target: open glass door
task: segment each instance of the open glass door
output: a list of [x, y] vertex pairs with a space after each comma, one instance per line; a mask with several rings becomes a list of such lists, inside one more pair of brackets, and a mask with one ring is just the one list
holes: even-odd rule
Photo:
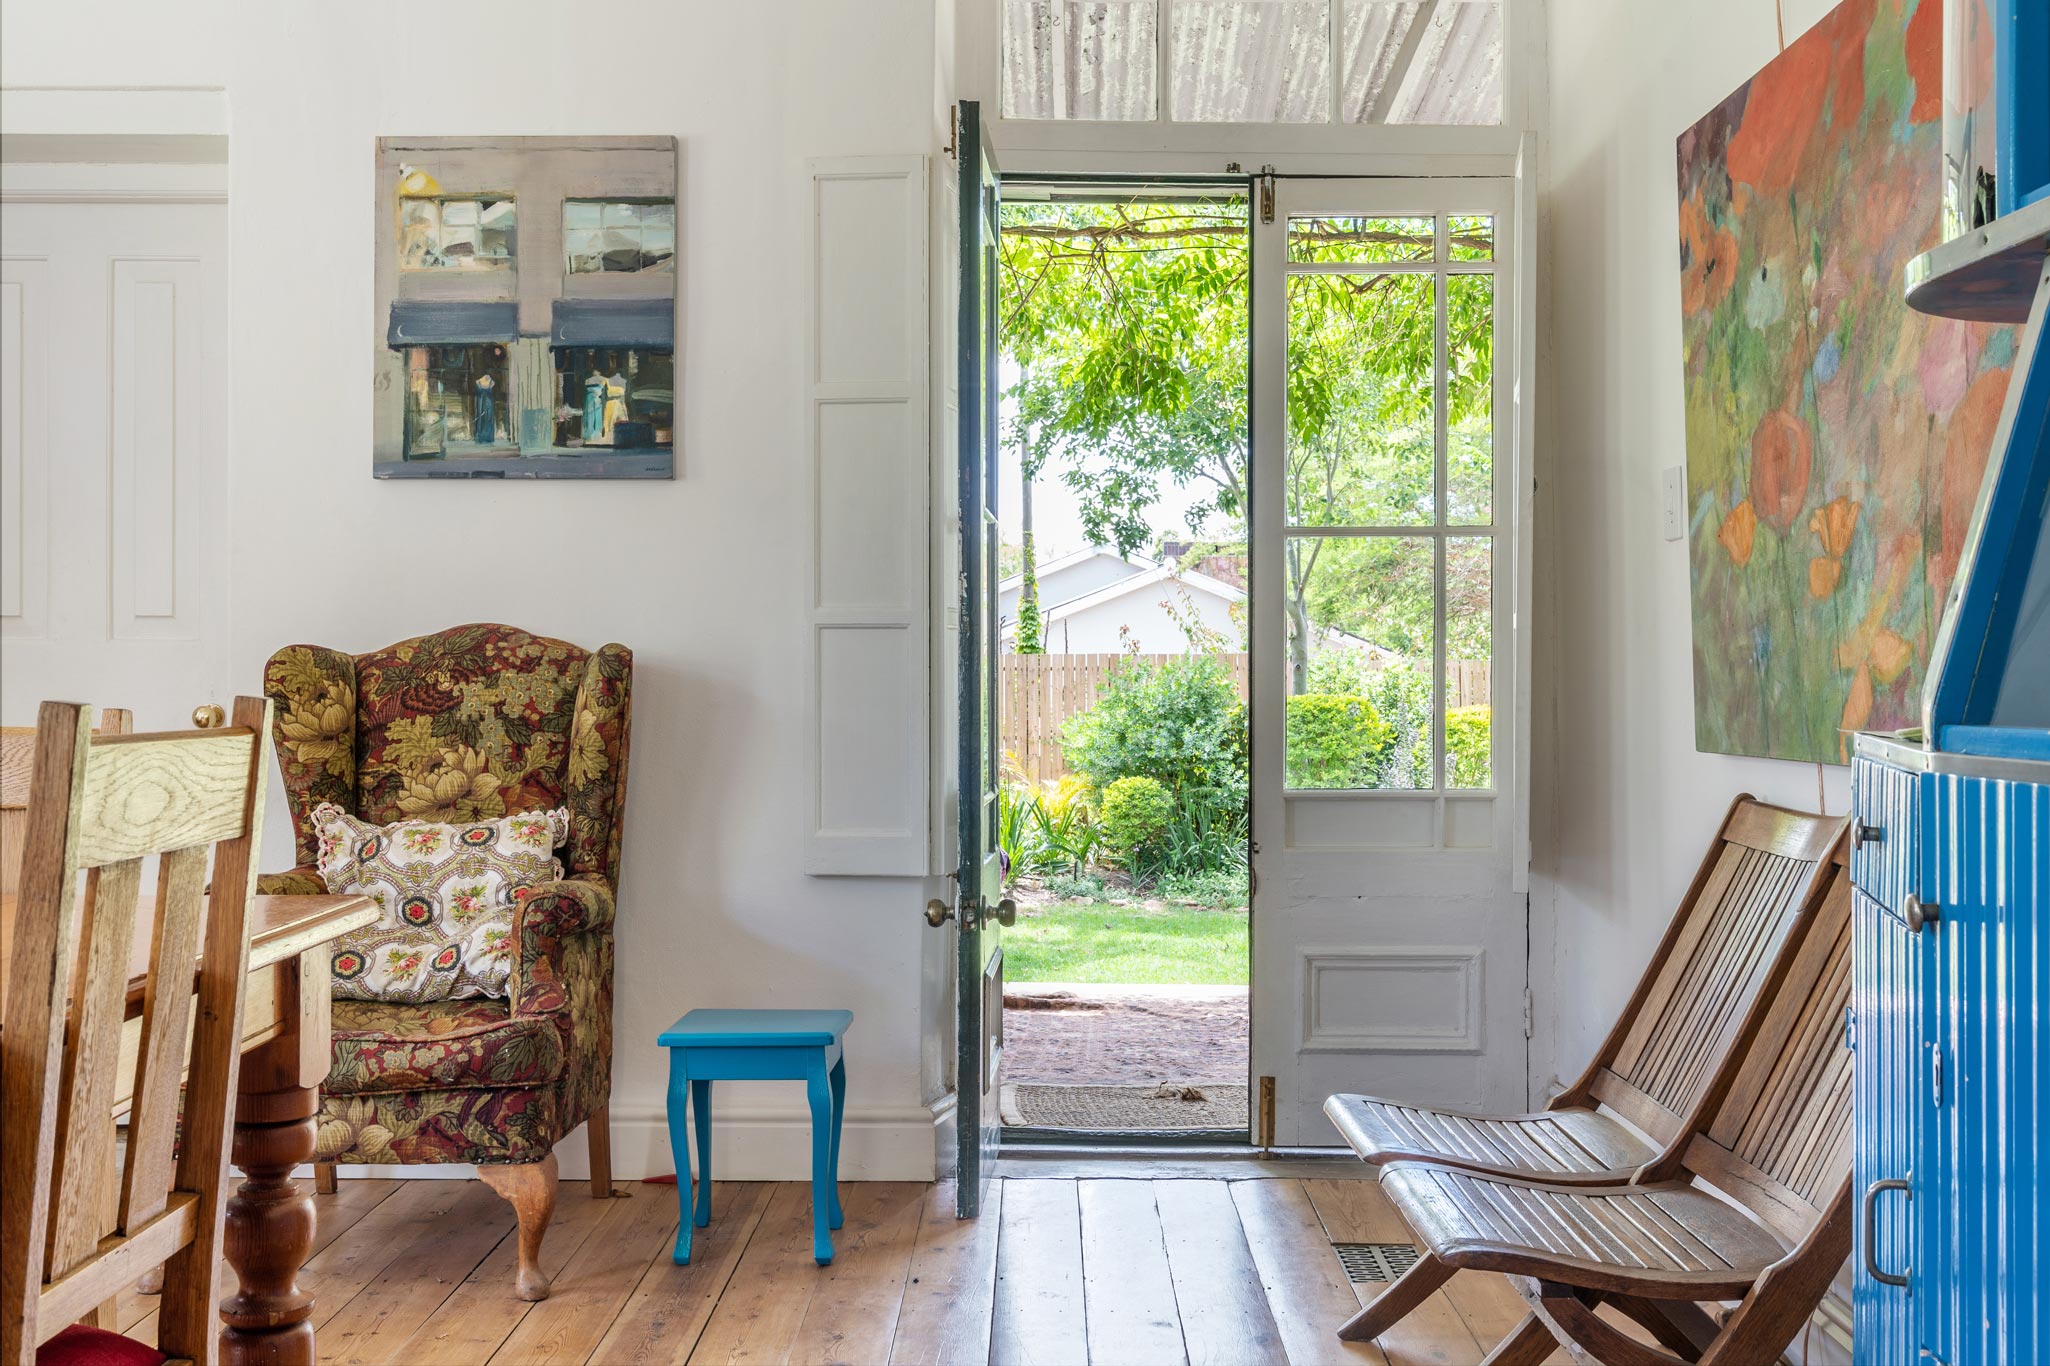
[[1517, 886], [1514, 602], [1516, 553], [1509, 310], [1511, 182], [1504, 180], [1280, 180], [1272, 219], [1256, 225], [1254, 331], [1253, 1070], [1272, 1096], [1271, 1143], [1336, 1143], [1321, 1104], [1336, 1091], [1496, 1113], [1525, 1108], [1527, 899]]
[[961, 602], [957, 691], [958, 713], [959, 869], [955, 912], [958, 927], [957, 1114], [959, 1151], [956, 1212], [964, 1218], [976, 1215], [1001, 1134], [998, 1098], [1002, 1011], [1001, 927], [1012, 912], [1000, 899], [1002, 873], [998, 839], [998, 760], [995, 729], [998, 634], [996, 628], [998, 529], [996, 520], [998, 393], [996, 350], [999, 205], [995, 163], [982, 126], [976, 101], [959, 104], [957, 143], [960, 228], [958, 493], [960, 528]]

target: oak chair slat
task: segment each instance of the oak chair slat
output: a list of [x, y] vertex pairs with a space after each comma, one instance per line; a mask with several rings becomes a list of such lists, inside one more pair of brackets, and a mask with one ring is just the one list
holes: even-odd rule
[[1738, 1038], [1784, 971], [1829, 882], [1830, 851], [1845, 830], [1845, 821], [1771, 806], [1745, 794], [1734, 799], [1630, 1000], [1583, 1076], [1538, 1114], [1494, 1116], [1427, 1108], [1374, 1097], [1337, 1094], [1326, 1101], [1326, 1112], [1357, 1152], [1371, 1164], [1423, 1159], [1480, 1171], [1574, 1185], [1609, 1185], [1631, 1180], [1657, 1160], [1675, 1155], [1718, 1104], [1736, 1072]]

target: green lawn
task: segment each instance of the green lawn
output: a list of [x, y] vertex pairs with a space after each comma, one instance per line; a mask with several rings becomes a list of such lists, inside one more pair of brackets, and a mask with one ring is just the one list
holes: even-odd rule
[[1097, 902], [1021, 908], [1016, 924], [1003, 933], [1006, 981], [1245, 986], [1248, 982], [1248, 916], [1245, 910], [1220, 910], [1173, 906], [1156, 909]]

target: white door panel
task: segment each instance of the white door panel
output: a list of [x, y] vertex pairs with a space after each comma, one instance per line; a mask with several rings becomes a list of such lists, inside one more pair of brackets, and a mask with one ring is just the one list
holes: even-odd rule
[[[1453, 1108], [1517, 1111], [1525, 1107], [1527, 902], [1512, 878], [1513, 800], [1525, 752], [1512, 714], [1516, 687], [1511, 339], [1512, 206], [1509, 181], [1281, 180], [1273, 222], [1256, 225], [1253, 693], [1253, 1073], [1276, 1079], [1275, 1142], [1337, 1143], [1321, 1105], [1332, 1092], [1358, 1092]], [[1401, 704], [1400, 742], [1369, 771], [1320, 765], [1310, 716], [1296, 741], [1285, 717], [1290, 697], [1377, 696], [1395, 718], [1398, 674], [1423, 690]], [[1301, 379], [1328, 384], [1335, 326], [1340, 358], [1355, 346], [1373, 383], [1345, 387], [1322, 426], [1284, 408], [1284, 394]], [[1413, 365], [1371, 363], [1400, 350]]]
[[[41, 699], [59, 698], [133, 709], [139, 729], [181, 724], [195, 704], [233, 693], [226, 671], [225, 570], [229, 539], [222, 455], [229, 434], [226, 356], [227, 209], [225, 203], [131, 203], [8, 202], [0, 227], [5, 284], [0, 293], [3, 458], [0, 462], [0, 641], [0, 720], [30, 725]], [[279, 432], [288, 431], [291, 395], [277, 395]]]

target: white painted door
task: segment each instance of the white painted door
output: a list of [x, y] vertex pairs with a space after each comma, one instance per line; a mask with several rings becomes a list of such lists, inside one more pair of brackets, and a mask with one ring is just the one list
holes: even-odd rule
[[1516, 1112], [1526, 1105], [1526, 899], [1513, 872], [1515, 770], [1524, 751], [1514, 730], [1515, 466], [1510, 382], [1512, 181], [1280, 180], [1272, 220], [1256, 223], [1254, 333], [1253, 1074], [1275, 1079], [1275, 1143], [1337, 1143], [1320, 1107], [1332, 1092], [1356, 1092], [1454, 1107]]
[[[225, 564], [229, 542], [223, 449], [229, 434], [226, 331], [228, 226], [226, 202], [58, 202], [41, 195], [26, 202], [9, 196], [0, 224], [0, 563], [0, 721], [32, 725], [41, 699], [63, 699], [130, 708], [138, 730], [185, 724], [194, 705], [233, 694], [226, 668]], [[280, 441], [296, 441], [293, 394], [275, 394], [268, 419]]]

